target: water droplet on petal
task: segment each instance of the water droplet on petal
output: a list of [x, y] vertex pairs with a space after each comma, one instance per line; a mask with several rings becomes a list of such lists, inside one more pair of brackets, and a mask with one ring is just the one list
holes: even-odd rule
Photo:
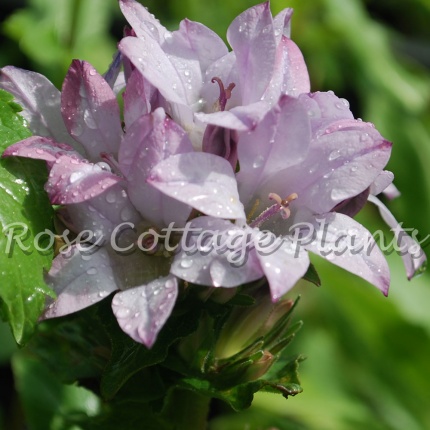
[[193, 260], [191, 259], [183, 259], [182, 261], [181, 259], [180, 266], [183, 268], [190, 268], [192, 266], [193, 262]]
[[340, 157], [341, 153], [341, 151], [339, 150], [335, 150], [331, 152], [328, 158], [330, 162], [331, 161], [335, 160]]
[[114, 203], [116, 200], [116, 196], [115, 192], [111, 191], [107, 193], [106, 197], [106, 201], [109, 203]]
[[253, 168], [257, 168], [261, 167], [264, 161], [264, 157], [261, 155], [260, 155], [256, 157], [253, 163]]
[[124, 318], [128, 317], [130, 313], [130, 309], [126, 308], [117, 308], [115, 312], [115, 316], [118, 318]]

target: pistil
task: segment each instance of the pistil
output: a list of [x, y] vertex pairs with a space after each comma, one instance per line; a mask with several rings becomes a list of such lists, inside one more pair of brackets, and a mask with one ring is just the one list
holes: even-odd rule
[[221, 79], [217, 77], [213, 77], [211, 81], [213, 83], [218, 83], [220, 91], [220, 95], [218, 101], [217, 100], [215, 111], [224, 111], [226, 106], [227, 100], [231, 98], [231, 94], [233, 89], [236, 85], [234, 83], [230, 83], [226, 89]]

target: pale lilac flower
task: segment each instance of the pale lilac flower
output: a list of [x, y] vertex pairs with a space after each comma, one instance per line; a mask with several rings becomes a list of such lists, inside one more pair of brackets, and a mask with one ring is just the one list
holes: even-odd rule
[[[85, 231], [91, 232], [86, 237], [87, 245], [75, 244], [57, 255], [45, 280], [57, 292], [57, 299], [46, 308], [43, 318], [57, 317], [75, 312], [101, 300], [109, 294], [118, 290], [112, 301], [112, 308], [121, 328], [134, 339], [150, 347], [172, 311], [178, 292], [177, 278], [169, 272], [172, 256], [160, 249], [155, 255], [138, 250], [128, 255], [116, 252], [112, 239], [118, 248], [115, 232], [124, 239], [120, 225], [136, 227], [138, 234], [152, 228], [162, 228], [171, 223], [182, 227], [190, 214], [191, 207], [161, 193], [146, 182], [152, 169], [158, 162], [177, 154], [189, 153], [190, 157], [197, 155], [202, 166], [205, 161], [209, 168], [201, 179], [223, 190], [223, 196], [229, 194], [238, 203], [229, 206], [231, 218], [243, 217], [243, 207], [239, 201], [234, 174], [228, 162], [209, 154], [195, 154], [187, 134], [167, 116], [162, 108], [142, 115], [135, 103], [141, 103], [129, 93], [125, 93], [125, 118], [127, 133], [122, 130], [119, 109], [115, 94], [102, 76], [88, 63], [74, 60], [65, 79], [61, 96], [45, 78], [39, 75], [13, 68], [1, 69], [1, 85], [14, 93], [24, 107], [24, 114], [32, 129], [48, 136], [34, 136], [8, 147], [2, 156], [18, 156], [46, 160], [50, 173], [45, 188], [53, 204], [62, 205], [58, 212], [65, 226], [78, 235]], [[200, 200], [194, 206], [208, 214], [216, 216], [218, 212], [217, 200], [204, 199], [200, 192]], [[80, 152], [68, 145], [55, 140], [71, 142]], [[193, 180], [192, 188], [198, 192], [198, 181]], [[33, 82], [35, 90], [30, 92], [29, 81]], [[52, 104], [47, 107], [45, 93]], [[202, 156], [211, 157], [210, 165]]]
[[[154, 88], [159, 95], [153, 102], [164, 107], [170, 116], [188, 132], [195, 147], [201, 149], [203, 144], [215, 153], [221, 152], [220, 146], [230, 145], [230, 135], [213, 141], [216, 134], [214, 128], [218, 126], [233, 130], [248, 130], [254, 127], [271, 105], [275, 104], [282, 93], [296, 96], [309, 90], [309, 77], [301, 52], [290, 38], [290, 20], [293, 9], [286, 9], [272, 18], [269, 1], [253, 7], [238, 16], [228, 28], [227, 38], [233, 50], [229, 51], [221, 38], [202, 24], [185, 19], [181, 23], [178, 31], [169, 32], [140, 4], [134, 0], [120, 0], [121, 9], [138, 37], [126, 37], [118, 44], [123, 56], [130, 60], [143, 79], [142, 86]], [[212, 125], [203, 137], [207, 123]]]
[[[309, 264], [308, 250], [369, 281], [387, 295], [390, 280], [388, 267], [385, 258], [368, 231], [352, 218], [364, 205], [370, 192], [379, 193], [392, 182], [392, 173], [383, 171], [391, 153], [391, 143], [384, 140], [372, 124], [354, 119], [346, 101], [330, 93], [301, 94], [298, 98], [283, 96], [252, 131], [241, 133], [238, 142], [238, 154], [240, 170], [237, 174], [240, 198], [245, 207], [248, 219], [234, 224], [209, 217], [193, 220], [192, 225], [219, 232], [216, 240], [231, 245], [230, 251], [215, 249], [215, 239], [209, 238], [202, 244], [195, 236], [185, 244], [188, 249], [198, 249], [203, 252], [190, 252], [183, 248], [173, 263], [172, 272], [183, 279], [209, 286], [236, 286], [266, 276], [269, 283], [273, 300], [277, 300], [305, 274]], [[181, 164], [181, 158], [189, 156], [185, 154], [163, 161], [154, 168], [151, 183], [166, 194], [171, 195], [171, 179], [168, 170]], [[191, 169], [178, 171], [177, 180], [190, 181], [199, 174], [200, 166], [196, 165]], [[425, 256], [411, 262], [413, 256], [409, 253], [404, 259], [415, 268], [408, 268], [408, 276], [423, 263]], [[177, 199], [192, 205], [193, 194], [191, 189]], [[248, 252], [238, 265], [234, 258], [239, 256], [244, 247]], [[271, 245], [262, 250], [260, 245], [269, 239], [273, 240]], [[225, 208], [221, 208], [219, 218], [228, 218]], [[271, 231], [275, 235], [264, 235], [263, 228]]]

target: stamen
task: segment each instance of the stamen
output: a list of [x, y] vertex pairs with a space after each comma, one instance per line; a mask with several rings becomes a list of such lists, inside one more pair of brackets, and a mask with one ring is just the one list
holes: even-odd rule
[[220, 91], [220, 95], [218, 101], [217, 101], [215, 110], [220, 111], [224, 111], [226, 106], [227, 100], [231, 98], [232, 91], [235, 86], [237, 86], [233, 83], [230, 83], [226, 89], [221, 79], [217, 77], [213, 77], [211, 80], [212, 83], [218, 83]]
[[280, 212], [283, 219], [287, 219], [290, 217], [291, 213], [289, 206], [290, 203], [298, 198], [298, 196], [295, 192], [291, 194], [283, 200], [277, 193], [270, 193], [268, 197], [271, 200], [277, 202], [265, 210], [255, 219], [249, 224], [253, 228], [257, 228], [261, 226], [264, 222], [271, 218], [275, 214]]

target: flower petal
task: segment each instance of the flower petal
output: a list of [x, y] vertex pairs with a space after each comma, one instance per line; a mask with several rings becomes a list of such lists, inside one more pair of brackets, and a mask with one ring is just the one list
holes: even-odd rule
[[[306, 112], [298, 100], [285, 96], [279, 100], [277, 105], [268, 112], [264, 118], [253, 131], [241, 135], [238, 144], [238, 153], [240, 164], [240, 170], [236, 177], [240, 185], [239, 190], [242, 202], [246, 205], [255, 193], [256, 189], [268, 179], [280, 171], [303, 161], [307, 155], [311, 137], [309, 120]], [[282, 198], [288, 195], [284, 194]]]
[[80, 310], [100, 301], [118, 288], [114, 280], [114, 276], [107, 251], [103, 248], [93, 247], [94, 253], [90, 253], [81, 248], [81, 253], [76, 245], [69, 249], [70, 253], [59, 254], [54, 260], [51, 268], [49, 272], [45, 277], [46, 283], [57, 293], [57, 299], [47, 307], [42, 317], [44, 319], [63, 316]]
[[28, 71], [10, 66], [0, 69], [0, 87], [13, 94], [16, 100], [24, 110], [20, 114], [27, 120], [30, 129], [34, 135], [50, 137], [59, 142], [67, 143], [78, 151], [83, 152], [82, 146], [69, 135], [62, 119], [60, 109], [60, 93], [50, 81], [44, 76], [34, 72]]
[[141, 217], [132, 204], [129, 199], [122, 183], [116, 183], [104, 192], [83, 202], [74, 204], [69, 204], [61, 210], [60, 214], [65, 225], [72, 231], [78, 234], [84, 231], [92, 232], [93, 238], [93, 242], [99, 240], [102, 242], [112, 240], [112, 234], [119, 225], [126, 223], [131, 223], [136, 226], [141, 220]]
[[149, 183], [164, 193], [190, 206], [207, 215], [231, 219], [245, 218], [244, 210], [239, 198], [235, 176], [231, 166], [225, 159], [211, 154], [197, 153], [185, 153], [171, 156], [153, 168], [148, 179]]
[[171, 273], [186, 281], [201, 285], [227, 288], [239, 286], [257, 279], [261, 278], [263, 274], [254, 249], [252, 248], [254, 231], [248, 227], [241, 228], [228, 221], [212, 217], [202, 216], [191, 221], [187, 226], [186, 234], [182, 237], [181, 246], [172, 264]]
[[232, 22], [227, 31], [227, 38], [237, 58], [237, 65], [241, 82], [242, 100], [243, 105], [258, 101], [266, 89], [272, 76], [274, 67], [276, 52], [276, 44], [272, 17], [269, 2], [266, 2], [259, 5], [252, 7], [241, 14]]
[[293, 13], [293, 8], [286, 8], [277, 14], [273, 19], [274, 30], [277, 46], [281, 40], [282, 36], [290, 38], [291, 34], [291, 20]]
[[277, 101], [280, 95], [285, 94], [296, 97], [303, 93], [308, 93], [310, 90], [310, 81], [307, 69], [302, 53], [295, 43], [287, 37], [283, 36], [277, 48], [274, 70], [272, 78], [262, 98], [271, 104]]
[[61, 99], [61, 110], [65, 124], [70, 134], [84, 146], [90, 160], [95, 161], [100, 160], [100, 153], [105, 152], [117, 154], [123, 132], [121, 127], [119, 107], [114, 93], [102, 76], [88, 63], [84, 61], [73, 60], [63, 84]]
[[408, 279], [412, 279], [415, 275], [420, 274], [425, 268], [427, 260], [426, 256], [423, 250], [417, 242], [417, 241], [410, 237], [397, 221], [387, 207], [377, 198], [371, 195], [369, 197], [369, 201], [377, 206], [383, 219], [393, 232], [397, 241], [397, 246], [405, 267]]
[[123, 14], [135, 32], [137, 36], [144, 40], [149, 36], [158, 42], [162, 43], [166, 34], [169, 34], [165, 27], [161, 25], [159, 21], [141, 4], [134, 0], [120, 0], [119, 3], [121, 10]]
[[306, 249], [324, 258], [330, 262], [366, 280], [381, 290], [387, 296], [390, 282], [390, 275], [388, 265], [386, 259], [374, 240], [370, 232], [357, 222], [345, 215], [336, 213], [330, 213], [319, 216], [315, 218], [313, 236], [312, 242], [306, 240], [304, 245]]
[[208, 113], [208, 114], [201, 112], [196, 113], [195, 116], [198, 120], [203, 122], [203, 123], [215, 125], [239, 131], [247, 131], [253, 129], [264, 116], [266, 112], [270, 109], [270, 105], [264, 101], [261, 101], [247, 105], [234, 107], [229, 110]]
[[46, 137], [32, 136], [8, 147], [3, 153], [2, 157], [15, 156], [45, 160], [50, 168], [52, 167], [56, 160], [62, 156], [66, 156], [77, 161], [83, 160], [82, 156], [69, 145], [58, 143], [51, 139]]
[[394, 178], [394, 174], [392, 172], [388, 171], [382, 171], [377, 177], [373, 183], [370, 188], [370, 194], [375, 195], [375, 196], [381, 193], [385, 190], [386, 190], [389, 185], [391, 185]]
[[171, 37], [167, 38], [162, 48], [175, 68], [178, 74], [185, 92], [188, 106], [199, 102], [202, 84], [206, 70], [212, 63], [224, 56], [228, 53], [228, 49], [220, 37], [211, 30], [202, 24], [185, 19], [181, 22], [179, 30], [171, 33]]
[[115, 315], [122, 330], [137, 342], [145, 344], [150, 349], [155, 342], [158, 334], [166, 322], [172, 311], [178, 294], [177, 280], [174, 276], [170, 276], [160, 278], [141, 286], [128, 289], [120, 292], [116, 294], [112, 301], [112, 308]]
[[186, 133], [174, 122], [168, 118], [163, 110], [159, 108], [153, 114], [142, 117], [135, 121], [126, 134], [119, 155], [119, 161], [121, 169], [127, 179], [130, 199], [145, 219], [159, 226], [164, 226], [174, 222], [180, 225], [184, 224], [189, 215], [191, 208], [175, 199], [162, 193], [146, 182], [153, 167], [163, 160], [175, 154], [194, 151]]
[[94, 164], [79, 160], [69, 156], [64, 155], [59, 157], [53, 165], [49, 175], [48, 181], [45, 185], [45, 189], [48, 193], [52, 204], [70, 204], [79, 203], [97, 196], [103, 193], [108, 193], [108, 189], [123, 180], [109, 171], [104, 170], [103, 165]]
[[127, 132], [132, 123], [143, 115], [147, 114], [151, 111], [150, 98], [151, 94], [150, 93], [149, 84], [145, 84], [144, 79], [140, 72], [138, 70], [134, 69], [129, 79], [128, 78], [126, 89], [123, 95], [124, 103], [124, 120]]
[[294, 221], [298, 222], [309, 213], [324, 213], [330, 211], [343, 201], [359, 195], [373, 183], [387, 163], [391, 152], [391, 143], [385, 140], [372, 126], [358, 121], [346, 120], [341, 120], [335, 122], [320, 135], [314, 135], [306, 158], [302, 162], [287, 168], [274, 175], [259, 189], [261, 198], [265, 198], [271, 191], [286, 196], [296, 192], [298, 198], [291, 207]]
[[273, 303], [278, 300], [286, 293], [303, 277], [307, 270], [310, 262], [309, 257], [306, 251], [298, 246], [288, 237], [277, 237], [269, 232], [261, 232], [255, 237], [254, 241], [257, 245], [257, 254], [263, 271], [268, 281], [270, 288]]
[[125, 37], [119, 44], [119, 49], [134, 65], [140, 72], [152, 85], [158, 89], [165, 99], [171, 102], [188, 105], [187, 94], [177, 70], [159, 44], [155, 42], [147, 43], [140, 39], [135, 37]]

